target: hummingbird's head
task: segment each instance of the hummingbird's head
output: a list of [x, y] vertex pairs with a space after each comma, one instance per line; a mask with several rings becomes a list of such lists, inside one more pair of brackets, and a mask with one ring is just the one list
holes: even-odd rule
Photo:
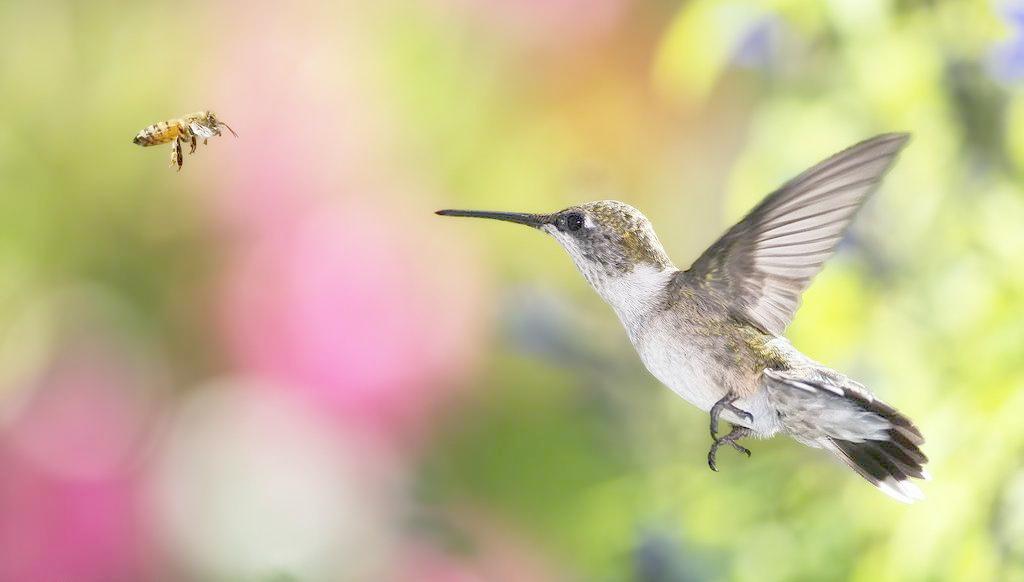
[[537, 214], [450, 210], [438, 211], [439, 215], [478, 217], [509, 221], [533, 227], [552, 235], [566, 250], [584, 276], [605, 299], [614, 304], [616, 299], [608, 295], [627, 291], [630, 286], [644, 282], [653, 276], [675, 269], [648, 220], [640, 211], [622, 202], [607, 200], [579, 204], [551, 214]]

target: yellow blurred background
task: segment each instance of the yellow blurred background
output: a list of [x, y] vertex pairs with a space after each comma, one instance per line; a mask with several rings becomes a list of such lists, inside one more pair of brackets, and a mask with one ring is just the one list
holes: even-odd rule
[[[0, 581], [295, 580], [434, 582], [582, 580], [1024, 580], [1024, 6], [1014, 2], [897, 0], [409, 0], [317, 2], [0, 1], [0, 494]], [[585, 200], [618, 198], [645, 211], [678, 264], [685, 265], [767, 192], [834, 151], [886, 131], [910, 131], [914, 139], [806, 297], [790, 333], [796, 348], [860, 380], [918, 422], [932, 463], [923, 504], [898, 505], [822, 454], [782, 439], [751, 443], [753, 458], [723, 453], [717, 475], [706, 467], [707, 419], [646, 374], [617, 322], [553, 241], [523, 228], [436, 218], [431, 211], [445, 207], [548, 212]], [[240, 133], [202, 145], [178, 173], [167, 166], [169, 146], [142, 149], [129, 142], [144, 125], [210, 108]]]

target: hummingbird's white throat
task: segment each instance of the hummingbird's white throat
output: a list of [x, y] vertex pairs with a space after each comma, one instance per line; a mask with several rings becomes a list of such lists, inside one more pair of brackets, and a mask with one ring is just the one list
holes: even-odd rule
[[[664, 265], [657, 265], [644, 262], [631, 264], [625, 270], [595, 260], [593, 253], [588, 253], [582, 248], [578, 239], [550, 225], [545, 225], [542, 230], [553, 236], [568, 253], [578, 269], [595, 291], [611, 306], [628, 329], [640, 322], [648, 313], [658, 305], [667, 285], [677, 270], [669, 261]], [[655, 237], [651, 237], [661, 254], [666, 255]]]

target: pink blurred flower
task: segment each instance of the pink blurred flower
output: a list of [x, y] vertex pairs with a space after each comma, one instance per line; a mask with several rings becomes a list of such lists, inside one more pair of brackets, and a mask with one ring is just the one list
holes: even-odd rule
[[[387, 149], [393, 134], [390, 118], [379, 111], [383, 98], [377, 65], [366, 57], [372, 53], [358, 15], [348, 16], [348, 11], [359, 11], [359, 4], [293, 3], [284, 11], [271, 2], [261, 2], [263, 8], [254, 10], [251, 2], [231, 2], [210, 6], [219, 13], [225, 31], [217, 48], [220, 58], [211, 58], [210, 102], [217, 104], [218, 112], [239, 131], [239, 138], [220, 138], [216, 144], [218, 184], [202, 184], [203, 199], [232, 234], [261, 237], [276, 234], [289, 235], [295, 222], [319, 210], [323, 201], [335, 198], [339, 190], [360, 191], [377, 176], [390, 174], [392, 168], [382, 162], [381, 153]], [[268, 10], [274, 12], [274, 19], [265, 18]]]
[[[240, 40], [224, 45], [224, 57], [232, 61], [231, 73], [218, 78], [221, 90], [243, 137], [233, 143], [225, 170], [226, 182], [208, 196], [233, 245], [227, 256], [219, 319], [234, 373], [262, 378], [306, 396], [344, 422], [392, 440], [418, 436], [439, 403], [471, 365], [478, 350], [482, 320], [479, 281], [465, 250], [436, 239], [426, 226], [435, 220], [418, 188], [410, 192], [401, 183], [419, 183], [414, 174], [395, 174], [401, 154], [392, 148], [389, 118], [368, 71], [357, 30], [331, 30], [331, 34], [312, 34], [325, 18], [307, 5], [312, 17], [267, 24], [264, 18], [243, 18], [231, 28]], [[464, 278], [443, 278], [444, 264], [464, 263]]]
[[44, 582], [83, 581], [111, 582], [143, 579], [143, 567], [146, 543], [135, 498], [136, 480], [129, 475], [121, 474], [99, 479], [68, 479], [48, 472], [8, 449], [1, 449], [0, 464], [3, 468], [0, 487], [0, 580]]
[[20, 454], [55, 474], [74, 479], [102, 479], [122, 472], [144, 442], [148, 425], [154, 418], [152, 385], [164, 382], [157, 371], [143, 369], [132, 356], [104, 343], [98, 335], [82, 341], [97, 342], [91, 345], [65, 345], [39, 373], [39, 377], [23, 388], [28, 394], [6, 427], [5, 436]]
[[240, 368], [307, 394], [349, 422], [386, 436], [402, 438], [417, 435], [441, 398], [470, 367], [476, 355], [481, 321], [480, 293], [472, 274], [458, 280], [440, 278], [437, 263], [456, 261], [460, 253], [429, 239], [428, 233], [403, 214], [383, 208], [354, 208], [324, 212], [298, 225], [290, 237], [275, 237], [260, 241], [240, 255], [229, 272], [224, 295], [224, 321], [229, 351]]
[[73, 291], [43, 298], [38, 305], [25, 310], [23, 317], [52, 337], [35, 367], [26, 372], [3, 403], [6, 414], [0, 437], [0, 580], [63, 581], [113, 581], [142, 579], [149, 545], [136, 497], [141, 449], [149, 443], [149, 429], [156, 417], [157, 388], [166, 382], [162, 370], [151, 357], [122, 336], [118, 317], [112, 317], [111, 303], [102, 293]]

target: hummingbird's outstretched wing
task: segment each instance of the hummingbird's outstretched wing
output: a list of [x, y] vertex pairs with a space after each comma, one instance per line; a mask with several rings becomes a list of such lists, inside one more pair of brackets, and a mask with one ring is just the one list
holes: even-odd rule
[[753, 321], [771, 333], [782, 334], [797, 310], [801, 294], [832, 254], [858, 209], [877, 186], [909, 138], [908, 134], [895, 133], [876, 136], [836, 154], [799, 175], [769, 195], [700, 256], [688, 272], [697, 283], [715, 288]]

